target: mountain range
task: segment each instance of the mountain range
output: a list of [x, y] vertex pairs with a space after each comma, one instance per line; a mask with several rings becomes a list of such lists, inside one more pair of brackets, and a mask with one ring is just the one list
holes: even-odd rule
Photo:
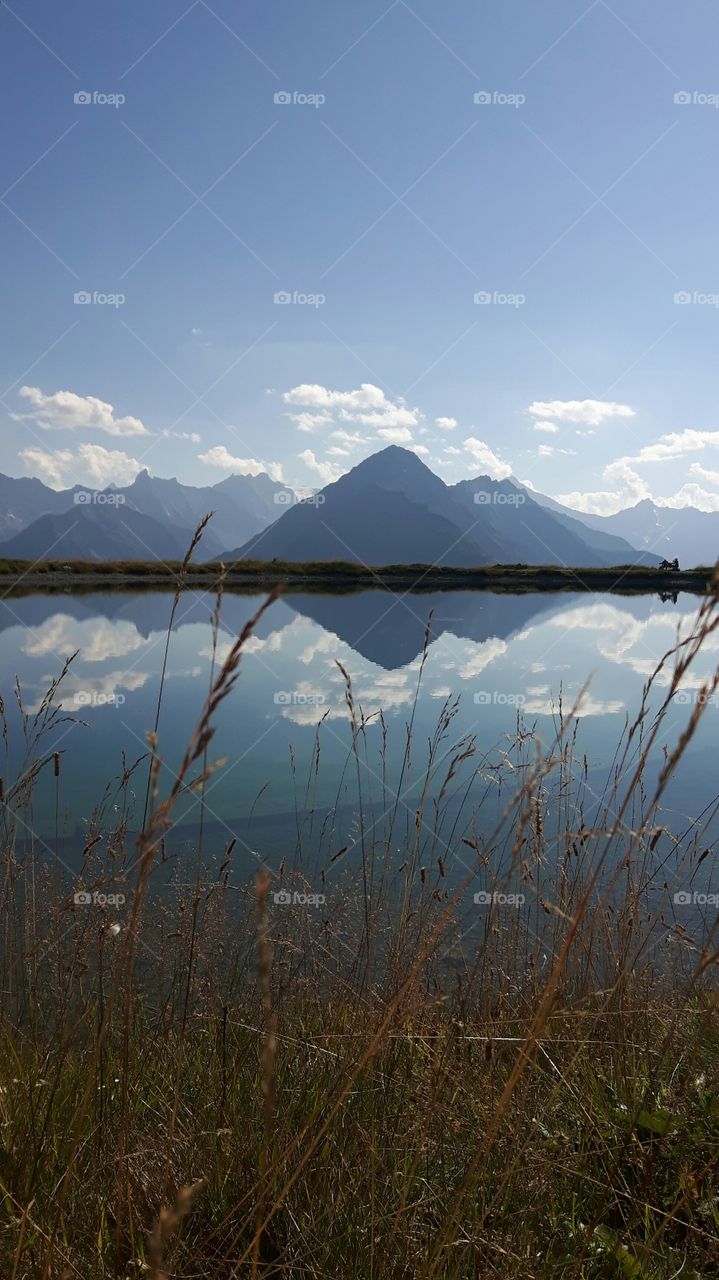
[[292, 492], [263, 473], [256, 476], [232, 475], [212, 486], [189, 486], [172, 479], [153, 478], [144, 469], [129, 486], [93, 491], [78, 485], [62, 491], [52, 490], [36, 479], [0, 477], [0, 557], [19, 559], [182, 559], [198, 523], [209, 511], [214, 513], [201, 542], [201, 559], [217, 559], [227, 546], [256, 534], [274, 520], [281, 508], [276, 502], [294, 501]]
[[[227, 559], [291, 560], [296, 561], [347, 560], [372, 565], [413, 563], [468, 567], [497, 563], [514, 563], [603, 567], [634, 563], [639, 557], [629, 542], [620, 536], [594, 532], [577, 517], [564, 519], [536, 501], [528, 489], [511, 480], [496, 481], [484, 476], [449, 486], [430, 470], [414, 452], [394, 445], [369, 457], [311, 499], [288, 508], [272, 525], [227, 555]], [[659, 564], [659, 558], [644, 552], [643, 562]]]
[[140, 472], [131, 485], [94, 492], [78, 487], [54, 491], [37, 479], [0, 476], [0, 557], [15, 559], [93, 559], [176, 560], [184, 555], [198, 521], [209, 512], [213, 513], [195, 559], [316, 561], [347, 560], [371, 565], [426, 564], [468, 567], [497, 563], [608, 567], [637, 563], [657, 565], [661, 559], [678, 557], [683, 568], [714, 563], [719, 551], [719, 513], [660, 507], [648, 500], [608, 517], [577, 512], [513, 479], [498, 481], [482, 476], [447, 485], [412, 451], [391, 445], [367, 459], [305, 501], [266, 475], [232, 475], [212, 486], [194, 486]]

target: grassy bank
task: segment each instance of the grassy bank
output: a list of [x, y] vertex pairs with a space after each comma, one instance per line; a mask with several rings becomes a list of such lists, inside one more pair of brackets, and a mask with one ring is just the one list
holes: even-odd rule
[[[540, 746], [527, 725], [491, 760], [475, 737], [454, 736], [455, 702], [446, 701], [430, 742], [414, 742], [411, 708], [399, 775], [388, 776], [385, 729], [371, 735], [346, 677], [347, 776], [356, 810], [354, 846], [337, 848], [326, 828], [324, 865], [307, 880], [319, 833], [306, 812], [281, 867], [244, 884], [233, 875], [234, 838], [213, 862], [199, 837], [192, 864], [179, 867], [171, 889], [156, 894], [153, 878], [171, 856], [174, 805], [190, 786], [201, 799], [212, 771], [213, 714], [229, 696], [242, 706], [241, 654], [265, 605], [213, 670], [206, 704], [177, 775], [162, 770], [163, 689], [147, 757], [126, 766], [88, 818], [79, 874], [71, 877], [33, 830], [33, 796], [40, 785], [54, 788], [59, 831], [63, 809], [63, 764], [53, 745], [62, 721], [62, 675], [23, 725], [26, 749], [17, 777], [3, 777], [0, 1028], [0, 1274], [15, 1280], [128, 1277], [229, 1280], [231, 1276], [369, 1280], [496, 1277], [505, 1280], [708, 1280], [719, 1272], [719, 1049], [716, 906], [682, 915], [673, 891], [699, 886], [713, 859], [712, 806], [684, 831], [671, 831], [661, 801], [719, 684], [719, 675], [700, 689], [684, 733], [666, 738], [665, 713], [702, 647], [715, 645], [719, 615], [714, 593], [702, 603], [694, 629], [656, 669], [660, 706], [650, 713], [648, 697], [625, 729], [605, 793], [592, 793], [570, 706], [557, 716], [552, 740]], [[658, 783], [649, 791], [646, 762], [661, 743], [665, 749]], [[502, 815], [489, 833], [482, 812], [500, 790]], [[289, 781], [311, 811], [312, 777]], [[321, 767], [322, 725], [311, 773]]]
[[334, 561], [309, 563], [244, 561], [223, 567], [218, 563], [200, 563], [120, 561], [105, 562], [48, 560], [39, 562], [0, 560], [0, 585], [10, 588], [123, 585], [165, 585], [172, 589], [181, 578], [184, 584], [215, 587], [222, 573], [226, 587], [268, 587], [276, 585], [350, 588], [455, 589], [468, 588], [511, 591], [618, 590], [628, 593], [658, 591], [670, 593], [680, 591], [705, 592], [712, 576], [713, 568], [698, 568], [674, 572], [633, 565], [604, 569], [525, 565], [493, 565], [469, 569], [417, 564], [370, 567], [350, 562]]

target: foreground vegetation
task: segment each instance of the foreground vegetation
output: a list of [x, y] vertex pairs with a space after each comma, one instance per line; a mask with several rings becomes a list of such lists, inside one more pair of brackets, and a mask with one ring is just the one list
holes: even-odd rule
[[98, 584], [162, 584], [174, 589], [178, 582], [216, 587], [221, 577], [226, 587], [285, 585], [289, 587], [313, 584], [343, 587], [416, 588], [478, 588], [516, 591], [531, 590], [618, 590], [626, 593], [652, 591], [675, 593], [679, 591], [705, 592], [711, 580], [713, 569], [708, 567], [674, 571], [635, 565], [621, 565], [606, 569], [518, 564], [507, 564], [462, 568], [438, 565], [404, 564], [374, 567], [343, 561], [300, 562], [243, 560], [224, 566], [218, 562], [194, 563], [143, 561], [42, 560], [37, 562], [0, 559], [0, 582], [11, 588]]
[[[52, 739], [63, 719], [61, 674], [36, 713], [24, 717], [26, 755], [17, 777], [3, 781], [2, 984], [0, 991], [0, 1273], [13, 1279], [125, 1277], [459, 1278], [708, 1280], [719, 1272], [719, 1047], [716, 906], [682, 917], [672, 886], [698, 886], [713, 858], [712, 807], [683, 833], [668, 830], [661, 809], [663, 794], [719, 684], [719, 674], [700, 690], [686, 730], [675, 743], [664, 739], [665, 711], [703, 645], [714, 643], [719, 621], [715, 583], [692, 632], [664, 662], [660, 707], [644, 704], [619, 743], [611, 783], [600, 798], [592, 792], [569, 707], [557, 719], [554, 740], [540, 749], [526, 725], [497, 760], [488, 759], [474, 737], [453, 738], [454, 702], [445, 703], [431, 742], [413, 744], [411, 715], [400, 777], [388, 777], [384, 722], [378, 759], [347, 677], [347, 769], [356, 780], [356, 840], [350, 849], [329, 841], [330, 852], [317, 864], [317, 818], [303, 821], [281, 867], [244, 885], [233, 874], [234, 839], [214, 864], [199, 837], [194, 865], [178, 867], [171, 889], [155, 890], [155, 878], [171, 853], [173, 806], [189, 785], [201, 799], [210, 773], [213, 714], [226, 697], [241, 699], [241, 654], [268, 600], [213, 672], [206, 705], [176, 777], [161, 768], [162, 688], [147, 758], [126, 766], [93, 815], [72, 877], [33, 830], [33, 795], [50, 781], [62, 814], [62, 763]], [[647, 759], [661, 742], [666, 748], [657, 786], [647, 790]], [[500, 793], [502, 815], [489, 830], [484, 811]], [[279, 888], [301, 896], [287, 906], [274, 900]], [[477, 891], [495, 896], [491, 904], [473, 903]], [[312, 770], [320, 767], [322, 726]]]

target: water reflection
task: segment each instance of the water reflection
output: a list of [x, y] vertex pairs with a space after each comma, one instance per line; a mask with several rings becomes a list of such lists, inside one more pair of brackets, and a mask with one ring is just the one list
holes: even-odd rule
[[[607, 782], [624, 719], [638, 711], [644, 684], [663, 654], [691, 629], [699, 602], [688, 594], [666, 602], [651, 596], [536, 594], [513, 595], [458, 591], [398, 595], [373, 591], [350, 594], [288, 593], [264, 615], [245, 650], [237, 686], [219, 711], [212, 755], [228, 762], [208, 785], [206, 818], [225, 839], [237, 834], [247, 849], [286, 851], [307, 815], [346, 812], [349, 826], [358, 800], [349, 760], [351, 741], [344, 671], [350, 676], [356, 715], [364, 724], [366, 802], [374, 804], [380, 783], [409, 788], [407, 802], [411, 807], [441, 707], [451, 701], [451, 741], [473, 740], [488, 779], [497, 758], [514, 767], [509, 746], [519, 728], [552, 742], [560, 706], [566, 715], [581, 696], [578, 741], [598, 796]], [[60, 827], [71, 842], [88, 830], [93, 809], [111, 779], [146, 750], [146, 732], [154, 721], [172, 596], [167, 592], [26, 595], [0, 601], [0, 650], [4, 704], [11, 709], [15, 674], [19, 678], [25, 710], [37, 712], [49, 683], [72, 657], [58, 695], [65, 714], [48, 746], [63, 752]], [[178, 764], [207, 692], [213, 659], [216, 667], [261, 602], [262, 596], [226, 593], [217, 645], [212, 640], [213, 595], [189, 590], [179, 602], [170, 646], [160, 728], [160, 745], [167, 783]], [[717, 709], [709, 705], [683, 764], [681, 779], [666, 792], [667, 821], [690, 823], [714, 795]], [[670, 706], [652, 767], [659, 769], [664, 745], [682, 729], [694, 707], [693, 694], [715, 667], [719, 637], [713, 636], [682, 684], [683, 695]], [[48, 778], [37, 793], [32, 817], [37, 831], [55, 830], [55, 797]], [[187, 794], [177, 815], [190, 834], [199, 817], [197, 797]], [[11, 724], [9, 777], [22, 755], [20, 724]], [[407, 722], [412, 719], [414, 744], [409, 766], [402, 772]], [[657, 678], [655, 706], [670, 679], [669, 669]], [[135, 780], [135, 822], [138, 796], [144, 798], [144, 773]]]

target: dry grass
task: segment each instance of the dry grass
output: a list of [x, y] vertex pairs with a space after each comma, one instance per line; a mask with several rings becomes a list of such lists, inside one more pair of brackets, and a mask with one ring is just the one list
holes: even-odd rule
[[[453, 740], [454, 705], [446, 704], [431, 743], [413, 745], [410, 720], [405, 759], [426, 752], [426, 777], [412, 822], [401, 823], [391, 786], [368, 806], [364, 770], [370, 751], [365, 722], [347, 681], [350, 758], [356, 784], [356, 845], [350, 852], [331, 847], [319, 871], [311, 838], [272, 882], [264, 871], [254, 885], [235, 882], [232, 846], [217, 871], [206, 871], [201, 834], [190, 880], [156, 892], [153, 881], [167, 851], [176, 797], [189, 785], [201, 796], [210, 771], [214, 712], [236, 689], [243, 648], [266, 602], [213, 674], [207, 701], [174, 782], [161, 788], [162, 700], [150, 744], [148, 800], [139, 838], [130, 839], [132, 786], [144, 796], [147, 760], [124, 775], [113, 807], [104, 805], [91, 824], [79, 879], [84, 889], [128, 894], [123, 910], [75, 907], [73, 890], [32, 834], [32, 794], [43, 769], [53, 771], [61, 810], [62, 772], [46, 742], [60, 715], [61, 679], [27, 726], [28, 753], [19, 778], [4, 781], [0, 1022], [0, 1273], [15, 1280], [154, 1276], [205, 1280], [238, 1276], [358, 1280], [451, 1277], [665, 1280], [719, 1274], [719, 1028], [716, 1014], [717, 914], [682, 925], [672, 904], [672, 878], [696, 884], [713, 848], [701, 822], [679, 838], [664, 827], [661, 805], [667, 782], [680, 765], [706, 703], [698, 700], [686, 732], [669, 749], [654, 793], [646, 791], [647, 762], [676, 689], [719, 620], [714, 593], [702, 604], [693, 635], [662, 661], [671, 674], [659, 712], [644, 703], [618, 745], [613, 780], [597, 806], [576, 750], [570, 710], [557, 719], [555, 739], [542, 750], [522, 728], [502, 763], [483, 760], [473, 739]], [[327, 895], [326, 907], [283, 908], [272, 901], [278, 887]], [[523, 893], [523, 905], [474, 906], [478, 890]], [[500, 790], [504, 809], [489, 831], [484, 806]], [[378, 776], [387, 779], [385, 726]]]

